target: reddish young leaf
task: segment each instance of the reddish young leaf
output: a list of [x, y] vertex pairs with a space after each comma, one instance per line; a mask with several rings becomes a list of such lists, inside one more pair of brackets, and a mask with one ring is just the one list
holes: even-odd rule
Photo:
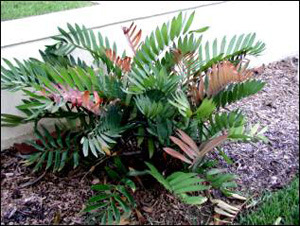
[[142, 32], [141, 28], [136, 34], [134, 34], [137, 27], [136, 24], [134, 27], [134, 23], [133, 21], [129, 28], [123, 27], [122, 27], [124, 35], [125, 35], [134, 54], [136, 54], [138, 47], [138, 45], [140, 41], [142, 33]]
[[119, 57], [116, 57], [116, 53], [110, 49], [106, 50], [106, 55], [113, 63], [119, 67], [125, 72], [129, 72], [131, 69], [131, 58], [126, 56], [122, 59], [118, 56]]
[[189, 164], [192, 164], [192, 162], [184, 156], [178, 152], [170, 148], [166, 148], [168, 147], [162, 149], [164, 150], [164, 151], [170, 155], [183, 161]]
[[38, 150], [32, 146], [25, 143], [15, 143], [14, 146], [15, 149], [16, 147], [16, 150], [20, 152], [20, 154], [24, 155], [28, 155], [32, 154], [36, 152], [38, 152]]
[[98, 93], [95, 91], [94, 90], [94, 95], [95, 103], [98, 104], [99, 103], [100, 105], [103, 101], [103, 99], [99, 97]]
[[[96, 114], [100, 114], [100, 106], [102, 102], [103, 104], [103, 99], [99, 97], [98, 93], [94, 91], [94, 101], [92, 100], [91, 100], [89, 91], [86, 91], [82, 92], [78, 90], [76, 90], [70, 87], [65, 87], [59, 84], [55, 84], [57, 85], [54, 85], [59, 92], [60, 93], [51, 93], [46, 95], [54, 101], [58, 103], [62, 100], [61, 99], [62, 97], [65, 102], [71, 102], [72, 104], [72, 108], [76, 106], [80, 107], [81, 106], [85, 107], [86, 108]], [[95, 100], [96, 103], [94, 103]]]
[[178, 129], [177, 128], [178, 134], [178, 135], [181, 139], [183, 141], [190, 146], [192, 150], [196, 153], [199, 153], [198, 148], [195, 142], [185, 133], [182, 130]]
[[175, 137], [171, 136], [170, 135], [170, 139], [181, 148], [182, 152], [183, 150], [192, 160], [196, 155], [197, 157], [197, 153], [195, 153], [189, 146], [184, 143], [179, 139]]
[[[228, 85], [234, 82], [242, 82], [252, 77], [253, 73], [252, 71], [246, 69], [248, 64], [248, 62], [241, 61], [236, 67], [231, 62], [227, 61], [223, 61], [214, 65], [209, 69], [205, 75], [208, 77], [208, 86], [206, 90], [205, 88], [203, 78], [201, 77], [198, 82], [191, 87], [191, 95], [195, 103], [197, 104], [204, 99], [205, 93], [208, 98], [216, 95], [223, 89]], [[198, 85], [198, 91], [195, 90]]]
[[199, 157], [201, 158], [202, 157], [211, 150], [219, 145], [227, 139], [228, 135], [229, 134], [225, 134], [210, 140], [204, 143], [200, 146], [200, 153]]
[[89, 91], [84, 91], [84, 93], [82, 99], [83, 106], [88, 107], [89, 105], [89, 100], [90, 98]]

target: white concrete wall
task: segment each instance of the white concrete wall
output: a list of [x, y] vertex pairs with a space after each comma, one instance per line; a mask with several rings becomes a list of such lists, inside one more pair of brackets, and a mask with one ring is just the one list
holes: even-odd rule
[[[210, 28], [204, 35], [204, 39], [212, 40], [216, 37], [220, 38], [224, 35], [231, 35], [252, 32], [256, 32], [258, 39], [263, 40], [266, 44], [267, 49], [264, 55], [252, 61], [252, 66], [256, 66], [274, 61], [290, 55], [299, 54], [299, 2], [224, 2], [198, 2], [194, 1], [168, 2], [110, 2], [100, 1], [100, 5], [93, 7], [72, 10], [16, 20], [1, 22], [1, 57], [6, 58], [10, 60], [14, 58], [21, 60], [31, 57], [40, 58], [38, 50], [43, 49], [45, 45], [53, 43], [48, 37], [57, 34], [56, 26], [65, 27], [67, 22], [74, 23], [83, 24], [88, 28], [95, 28], [94, 31], [101, 31], [102, 35], [108, 36], [111, 42], [116, 41], [120, 52], [125, 48], [129, 54], [130, 52], [126, 39], [122, 33], [121, 26], [125, 26], [130, 24], [131, 19], [135, 19], [136, 24], [143, 30], [143, 38], [154, 29], [178, 14], [177, 10], [184, 9], [188, 12], [197, 11], [191, 29], [196, 29], [205, 26], [210, 26]], [[32, 125], [26, 125], [14, 128], [1, 128], [1, 150], [10, 146], [15, 142], [19, 142], [26, 138], [31, 136], [31, 131]], [[20, 103], [22, 97], [21, 93], [10, 93], [5, 91], [1, 91], [1, 113], [20, 114], [14, 107]], [[75, 51], [73, 55], [78, 56], [84, 59], [90, 60], [89, 55], [80, 51]], [[195, 9], [187, 9], [195, 7], [199, 7]], [[47, 123], [53, 123], [49, 119]]]

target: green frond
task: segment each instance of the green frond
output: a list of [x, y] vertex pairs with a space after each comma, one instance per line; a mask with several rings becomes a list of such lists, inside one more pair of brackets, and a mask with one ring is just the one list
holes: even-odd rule
[[240, 61], [240, 57], [245, 57], [246, 55], [250, 55], [257, 56], [262, 53], [265, 49], [265, 44], [261, 41], [255, 42], [256, 33], [250, 33], [246, 35], [244, 34], [238, 36], [234, 35], [230, 40], [228, 44], [226, 35], [222, 39], [221, 44], [216, 38], [211, 47], [209, 41], [206, 42], [205, 45], [200, 45], [199, 50], [199, 71], [205, 71], [213, 65], [225, 60], [229, 60], [233, 62], [237, 60]]
[[50, 133], [46, 128], [42, 126], [43, 132], [42, 134], [39, 130], [35, 130], [35, 134], [39, 141], [27, 141], [26, 143], [36, 149], [38, 153], [31, 154], [25, 161], [25, 165], [30, 165], [35, 164], [35, 167], [33, 168], [33, 172], [43, 169], [47, 170], [52, 168], [53, 172], [60, 171], [64, 168], [66, 164], [73, 160], [74, 169], [79, 165], [78, 145], [77, 140], [79, 133], [73, 133], [70, 131], [62, 131], [56, 124], [54, 133]]
[[106, 53], [107, 50], [111, 50], [111, 45], [115, 54], [118, 55], [116, 43], [111, 44], [107, 37], [103, 37], [99, 31], [96, 36], [92, 29], [87, 29], [84, 25], [80, 27], [78, 24], [72, 25], [68, 23], [67, 25], [68, 29], [66, 32], [63, 28], [59, 28], [60, 36], [53, 37], [53, 39], [59, 41], [52, 47], [51, 53], [60, 56], [67, 56], [76, 48], [82, 49], [88, 51], [93, 57], [96, 64], [99, 64], [99, 62], [104, 62], [106, 65], [109, 72], [114, 72], [119, 76], [121, 75], [121, 71], [120, 67], [112, 62], [109, 58]]
[[127, 178], [120, 179], [121, 184], [116, 185], [110, 184], [100, 184], [92, 185], [90, 189], [95, 190], [96, 194], [91, 197], [88, 201], [86, 208], [83, 210], [86, 212], [90, 212], [90, 218], [94, 218], [98, 223], [101, 222], [101, 225], [119, 225], [121, 220], [129, 217], [131, 212], [136, 206], [136, 204], [130, 190], [134, 192], [136, 187], [133, 181]]
[[[100, 222], [101, 225], [118, 225], [122, 219], [129, 217], [130, 214], [135, 205], [132, 195], [128, 192], [125, 186], [121, 185], [110, 185], [106, 187], [99, 185], [93, 185], [91, 189], [98, 191], [98, 193], [90, 198], [88, 201], [87, 207], [83, 210], [86, 212], [91, 212], [91, 217], [96, 218], [96, 221]], [[127, 215], [127, 217], [124, 216]]]
[[248, 96], [253, 95], [260, 91], [264, 87], [265, 83], [261, 81], [253, 79], [254, 80], [248, 80], [242, 83], [238, 83], [232, 84], [230, 85], [213, 97], [213, 99], [217, 107], [223, 107], [227, 105], [237, 101]]
[[[74, 87], [75, 84], [80, 87], [77, 88], [83, 88], [82, 83], [88, 88], [91, 88], [91, 77], [87, 72], [79, 67], [72, 68], [58, 67], [58, 65], [52, 65], [47, 63], [32, 59], [30, 61], [26, 61], [25, 60], [23, 64], [15, 59], [18, 66], [14, 66], [9, 60], [3, 59], [9, 67], [9, 70], [1, 66], [1, 83], [2, 89], [7, 89], [10, 91], [17, 91], [29, 87], [33, 87], [37, 90], [41, 90], [46, 87], [52, 91], [57, 92], [56, 88], [52, 85], [55, 83], [63, 85], [66, 84], [71, 87]], [[80, 81], [77, 75], [76, 78], [73, 72], [80, 73]], [[86, 69], [90, 71], [94, 71], [90, 68]], [[95, 85], [93, 86], [97, 86], [97, 80]], [[77, 84], [74, 82], [78, 80]]]
[[246, 120], [241, 111], [236, 110], [229, 113], [224, 112], [215, 114], [214, 116], [209, 118], [210, 125], [208, 129], [210, 136], [214, 136], [216, 134], [220, 133], [221, 131], [228, 130], [228, 137], [229, 139], [246, 141], [257, 141], [261, 140], [267, 142], [267, 138], [262, 134], [267, 131], [267, 127], [262, 128], [259, 132], [258, 130], [259, 126], [259, 124], [257, 124], [252, 127], [250, 123], [247, 127], [246, 124]]
[[[160, 144], [169, 143], [169, 137], [172, 133], [174, 126], [171, 119], [167, 118], [166, 119], [166, 115], [159, 115], [153, 120], [148, 120], [148, 127], [146, 128], [147, 132], [155, 137], [159, 139]], [[154, 146], [154, 144], [151, 145]]]
[[[58, 65], [53, 65], [35, 60], [25, 61], [23, 64], [16, 60], [16, 61], [19, 66], [14, 66], [8, 60], [4, 60], [10, 68], [8, 70], [1, 65], [1, 81], [2, 89], [7, 89], [10, 91], [17, 91], [29, 87], [34, 87], [36, 91], [42, 91], [46, 93], [46, 96], [54, 94], [56, 95], [60, 94], [60, 88], [57, 86], [67, 88], [69, 87], [75, 90], [82, 91], [87, 91], [91, 92], [96, 91], [101, 93], [101, 97], [105, 97], [109, 100], [118, 99], [125, 101], [126, 94], [122, 90], [123, 85], [121, 80], [117, 77], [112, 76], [108, 76], [101, 70], [95, 70], [92, 68], [87, 66], [82, 68], [78, 65], [65, 68]], [[33, 98], [37, 99], [36, 94]], [[46, 109], [50, 107], [45, 106]]]
[[231, 128], [237, 128], [245, 125], [246, 121], [244, 115], [243, 117], [243, 113], [237, 110], [229, 113], [225, 112], [221, 113], [218, 113], [210, 117], [209, 122], [210, 122], [209, 133], [210, 131], [210, 136], [212, 136], [219, 133], [220, 132], [228, 129], [230, 130], [234, 130]]
[[149, 169], [151, 169], [147, 172], [151, 175], [159, 182], [169, 191], [173, 193], [175, 195], [182, 201], [187, 204], [194, 205], [200, 205], [207, 201], [207, 198], [200, 195], [196, 196], [194, 196], [188, 195], [188, 193], [197, 191], [201, 191], [209, 189], [211, 187], [201, 184], [204, 180], [198, 177], [196, 173], [175, 172], [166, 178], [163, 177], [159, 172], [152, 164], [145, 162]]
[[85, 49], [91, 52], [91, 53], [98, 54], [100, 55], [104, 53], [105, 49], [110, 49], [110, 44], [107, 38], [103, 38], [103, 37], [99, 31], [96, 39], [96, 36], [92, 30], [88, 30], [84, 25], [80, 27], [77, 23], [74, 27], [68, 23], [67, 25], [68, 29], [66, 32], [63, 28], [58, 28], [59, 31], [61, 36], [55, 37], [52, 38], [60, 41], [59, 44], [61, 45], [57, 52], [52, 52], [56, 54], [57, 55], [66, 55], [70, 53], [73, 49], [70, 47], [77, 48], [75, 47]]
[[37, 96], [36, 94], [29, 92], [31, 91], [23, 90], [31, 97], [36, 97], [29, 100], [23, 99], [22, 101], [23, 103], [15, 107], [26, 115], [26, 117], [22, 117], [9, 114], [1, 114], [1, 122], [5, 123], [0, 125], [3, 126], [7, 126], [12, 127], [17, 126], [21, 124], [25, 124], [31, 122], [35, 122], [42, 118], [43, 117], [49, 117], [54, 116], [54, 114], [57, 110], [57, 109], [53, 102], [49, 99], [42, 96]]
[[204, 99], [201, 104], [197, 109], [195, 113], [197, 115], [197, 119], [203, 121], [207, 118], [213, 113], [216, 108], [216, 106], [212, 99]]
[[190, 104], [186, 96], [182, 91], [179, 91], [173, 95], [173, 100], [171, 99], [168, 100], [170, 104], [171, 104], [178, 109], [179, 113], [184, 117], [188, 117], [188, 118], [192, 116], [192, 111], [190, 107]]
[[4, 127], [14, 127], [24, 123], [26, 119], [26, 118], [10, 114], [7, 114], [1, 113], [1, 126]]
[[40, 64], [41, 62], [37, 60], [24, 60], [22, 64], [19, 60], [15, 59], [16, 65], [15, 65], [8, 60], [7, 59], [3, 59], [3, 60], [9, 68], [5, 68], [5, 67], [1, 65], [1, 89], [3, 90], [7, 90], [13, 92], [29, 87], [37, 85], [38, 86], [39, 85], [39, 81], [37, 78], [37, 73], [40, 73], [41, 76], [45, 76], [45, 74], [41, 68], [40, 70]]
[[145, 38], [145, 42], [141, 46], [137, 52], [134, 58], [134, 62], [140, 67], [144, 64], [151, 65], [153, 61], [157, 60], [159, 56], [165, 49], [167, 47], [178, 37], [182, 34], [186, 33], [192, 22], [193, 21], [194, 13], [190, 15], [190, 16], [186, 23], [183, 17], [181, 12], [177, 17], [174, 17], [170, 23], [164, 23], [161, 27], [157, 27], [155, 31], [152, 32], [149, 36]]
[[145, 93], [145, 92], [153, 90], [158, 90], [167, 95], [174, 92], [177, 88], [178, 84], [180, 80], [180, 77], [170, 74], [163, 68], [160, 69], [153, 67], [151, 69], [145, 66], [143, 71], [142, 69], [137, 68], [133, 68], [131, 73], [130, 73], [128, 77], [129, 81], [129, 85], [128, 90], [123, 90], [126, 92], [132, 94], [136, 94], [136, 95]]
[[267, 126], [258, 131], [258, 129], [260, 126], [258, 123], [253, 126], [250, 124], [246, 127], [247, 126], [242, 126], [235, 128], [231, 128], [229, 131], [229, 139], [233, 139], [240, 140], [244, 142], [253, 141], [263, 141], [267, 144], [268, 140], [263, 134], [265, 132], [266, 132], [268, 127]]
[[39, 51], [42, 58], [45, 63], [48, 63], [55, 67], [62, 67], [66, 68], [76, 66], [86, 69], [88, 66], [85, 62], [78, 57], [76, 60], [73, 56], [69, 55], [64, 56], [56, 55], [53, 53], [52, 52], [53, 48], [56, 48], [55, 45], [51, 45], [53, 46], [46, 46], [46, 48], [44, 52], [40, 50]]
[[85, 132], [87, 134], [82, 137], [80, 142], [82, 145], [82, 150], [85, 157], [89, 155], [90, 150], [94, 156], [98, 157], [102, 155], [111, 155], [110, 149], [117, 143], [116, 140], [117, 138], [121, 137], [121, 133], [122, 133], [133, 126], [132, 124], [123, 125], [121, 124], [122, 118], [122, 114], [119, 110], [117, 106], [113, 105], [109, 105], [107, 109], [106, 113], [100, 116], [99, 120], [95, 118], [95, 121], [90, 124], [92, 127]]
[[157, 116], [161, 116], [167, 118], [171, 117], [174, 113], [174, 109], [169, 105], [161, 101], [155, 101], [151, 100], [148, 96], [141, 95], [135, 97], [135, 101], [136, 105], [141, 113], [146, 116], [146, 118], [152, 119], [152, 120], [156, 118]]
[[176, 46], [174, 42], [173, 48], [179, 49], [183, 55], [184, 55], [191, 52], [195, 52], [198, 50], [202, 40], [202, 36], [196, 38], [195, 39], [194, 34], [188, 34], [183, 36], [181, 37], [183, 38], [179, 37], [177, 45]]
[[102, 94], [109, 99], [120, 99], [121, 101], [125, 101], [126, 97], [126, 95], [123, 91], [122, 89], [123, 85], [121, 80], [113, 76], [107, 76], [103, 74], [99, 73], [95, 73], [95, 85], [97, 80], [98, 84], [99, 90]]
[[237, 179], [237, 176], [232, 174], [226, 173], [225, 174], [225, 169], [222, 169], [214, 168], [209, 170], [205, 173], [206, 179], [211, 185], [212, 187], [216, 189], [220, 189], [225, 195], [229, 195], [230, 193], [230, 189], [233, 188], [237, 187], [237, 185], [234, 180]]

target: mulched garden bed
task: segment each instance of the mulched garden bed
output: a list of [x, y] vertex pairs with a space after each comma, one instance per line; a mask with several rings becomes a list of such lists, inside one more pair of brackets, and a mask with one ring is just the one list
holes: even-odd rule
[[223, 146], [225, 152], [234, 162], [235, 164], [229, 165], [222, 161], [221, 166], [228, 168], [229, 173], [230, 172], [240, 176], [238, 182], [242, 191], [252, 194], [256, 192], [261, 192], [265, 190], [272, 190], [280, 188], [291, 181], [296, 172], [299, 172], [299, 81], [297, 81], [298, 56], [287, 58], [281, 61], [272, 63], [266, 66], [263, 72], [259, 77], [263, 79], [267, 83], [263, 90], [258, 94], [244, 99], [228, 107], [230, 110], [239, 108], [244, 112], [248, 119], [253, 125], [258, 122], [263, 126], [268, 126], [268, 130], [265, 134], [269, 140], [269, 144], [261, 143], [233, 143]]
[[[252, 124], [260, 122], [262, 126], [269, 125], [266, 134], [269, 140], [269, 144], [259, 143], [226, 143], [223, 148], [226, 154], [233, 160], [234, 164], [228, 164], [214, 153], [210, 154], [209, 158], [220, 158], [219, 167], [227, 168], [228, 172], [235, 173], [238, 177], [238, 191], [247, 196], [259, 194], [266, 190], [278, 190], [291, 181], [295, 174], [299, 172], [299, 83], [297, 79], [298, 55], [267, 65], [257, 77], [261, 78], [268, 83], [259, 94], [250, 97], [228, 107], [230, 109], [240, 108], [248, 117]], [[35, 183], [28, 185], [28, 183], [38, 178], [41, 174], [32, 175], [29, 168], [22, 165], [16, 149], [12, 148], [1, 152], [1, 224], [54, 224], [85, 224], [85, 217], [79, 212], [84, 208], [84, 204], [91, 195], [90, 184], [100, 182], [96, 175], [86, 174], [86, 170], [80, 168], [70, 171], [68, 175], [55, 175], [48, 173]], [[143, 217], [133, 216], [130, 223], [135, 224], [141, 223], [148, 224], [209, 224], [212, 219], [213, 207], [208, 203], [198, 207], [190, 207], [181, 203], [166, 192], [161, 186], [157, 184], [149, 190], [139, 187], [135, 194], [135, 200]]]

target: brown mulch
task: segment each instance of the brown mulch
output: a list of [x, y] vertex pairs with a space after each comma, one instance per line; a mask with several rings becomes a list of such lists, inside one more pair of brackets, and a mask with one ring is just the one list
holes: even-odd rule
[[254, 143], [232, 143], [228, 144], [223, 147], [224, 152], [235, 162], [231, 166], [222, 161], [220, 165], [228, 169], [228, 171], [239, 176], [238, 182], [240, 186], [240, 190], [248, 194], [281, 188], [288, 183], [299, 170], [299, 82], [296, 78], [297, 76], [298, 56], [283, 59], [282, 61], [272, 63], [266, 66], [262, 74], [257, 77], [267, 82], [264, 88], [260, 93], [233, 104], [228, 107], [231, 110], [238, 108], [242, 110], [247, 117], [248, 121], [253, 124], [260, 123], [261, 127], [268, 126], [268, 131], [264, 134], [270, 141], [266, 144], [262, 142]]
[[[270, 143], [266, 144], [261, 142], [253, 144], [249, 143], [229, 143], [224, 145], [223, 150], [234, 162], [230, 165], [213, 153], [209, 157], [220, 159], [219, 167], [226, 167], [228, 171], [239, 176], [238, 183], [240, 192], [247, 195], [258, 194], [265, 190], [272, 190], [280, 188], [289, 182], [299, 170], [299, 83], [296, 79], [298, 62], [298, 56], [284, 59], [284, 60], [267, 65], [259, 77], [268, 83], [259, 94], [250, 97], [228, 107], [230, 109], [240, 108], [252, 124], [260, 122], [262, 126], [268, 126], [267, 137]], [[68, 175], [55, 175], [48, 173], [38, 181], [30, 186], [19, 188], [24, 184], [37, 178], [40, 174], [32, 175], [29, 168], [22, 165], [14, 149], [9, 149], [1, 152], [1, 224], [51, 224], [55, 223], [64, 224], [85, 224], [84, 216], [79, 212], [84, 208], [84, 204], [91, 195], [90, 186], [92, 181], [99, 180], [93, 175], [85, 176], [86, 170], [80, 168], [70, 171]], [[176, 200], [157, 184], [149, 189], [138, 188], [135, 194], [135, 199], [146, 224], [208, 224], [211, 220], [213, 208], [208, 203], [198, 207], [190, 207]], [[138, 224], [137, 217], [133, 216], [131, 224]]]
[[42, 173], [38, 174], [32, 175], [29, 167], [20, 164], [21, 157], [19, 157], [14, 149], [9, 149], [1, 153], [1, 224], [52, 224], [55, 222], [62, 224], [83, 224], [82, 219], [79, 215], [79, 213], [83, 208], [84, 201], [91, 195], [89, 180], [81, 180], [85, 173], [81, 169], [70, 171], [69, 175], [56, 175], [49, 173], [44, 176], [41, 180], [30, 186], [20, 188], [28, 182], [33, 181]]
[[[144, 225], [206, 225], [211, 222], [212, 218], [213, 207], [209, 202], [205, 203], [200, 206], [190, 206], [182, 203], [177, 199], [173, 196], [165, 191], [161, 186], [155, 186], [151, 188], [146, 190], [137, 190], [135, 194], [135, 199], [137, 203], [138, 209], [142, 214], [145, 219]], [[141, 223], [135, 216], [134, 221]]]

